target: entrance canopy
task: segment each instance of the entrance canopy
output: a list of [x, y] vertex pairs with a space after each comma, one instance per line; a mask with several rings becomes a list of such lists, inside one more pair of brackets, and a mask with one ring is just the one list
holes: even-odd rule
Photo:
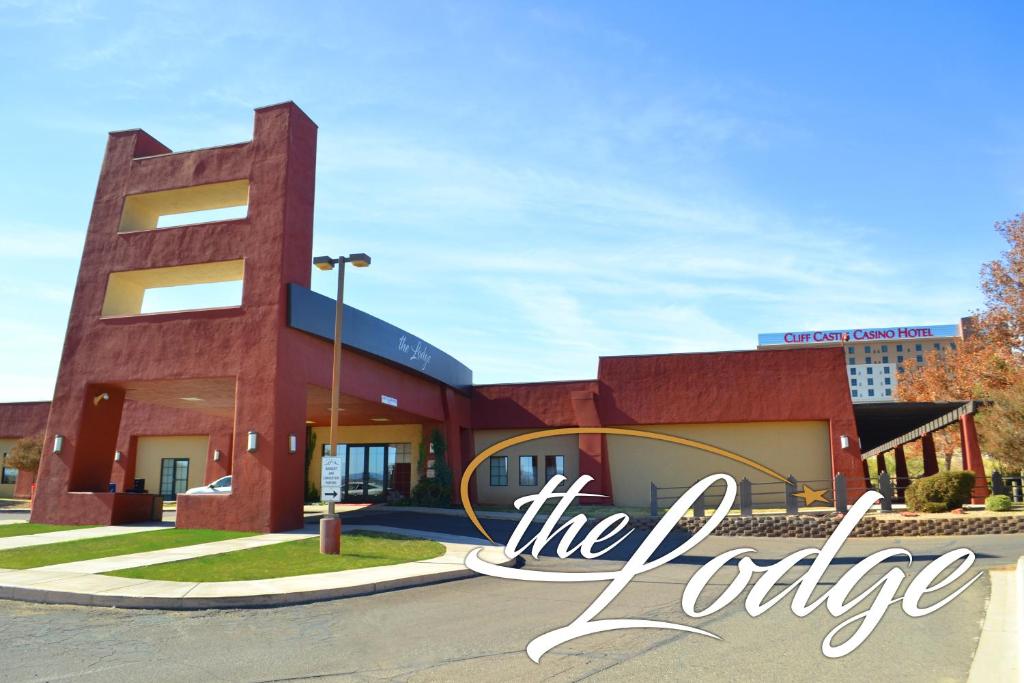
[[888, 402], [854, 404], [854, 412], [861, 441], [862, 459], [867, 459], [920, 439], [930, 433], [959, 422], [962, 416], [975, 413], [981, 405], [975, 401], [955, 402]]

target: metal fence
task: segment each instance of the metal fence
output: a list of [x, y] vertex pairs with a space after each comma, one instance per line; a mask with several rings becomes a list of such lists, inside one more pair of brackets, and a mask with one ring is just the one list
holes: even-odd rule
[[[821, 510], [832, 509], [831, 499], [834, 485], [837, 492], [842, 487], [842, 511], [846, 511], [846, 485], [845, 480], [841, 474], [834, 480], [798, 480], [790, 474], [786, 482], [752, 482], [746, 478], [739, 480], [737, 497], [732, 509], [739, 509], [741, 516], [752, 516], [755, 507], [768, 507], [770, 500], [783, 502], [787, 514], [798, 514], [800, 507], [809, 507], [815, 502], [822, 502]], [[650, 506], [650, 516], [657, 517], [663, 501], [668, 506], [694, 486], [659, 487], [651, 481]], [[695, 500], [692, 507], [694, 517], [706, 517], [706, 508], [721, 501], [725, 491], [725, 482], [718, 482], [699, 495]]]
[[[752, 482], [744, 477], [738, 483], [738, 494], [732, 509], [738, 508], [741, 516], [751, 517], [755, 507], [768, 507], [765, 501], [770, 497], [774, 500], [784, 500], [786, 514], [798, 514], [801, 507], [814, 507], [813, 503], [819, 502], [824, 503], [817, 507], [823, 511], [832, 509], [845, 514], [848, 510], [847, 479], [840, 473], [831, 480], [798, 480], [791, 474], [786, 482]], [[883, 512], [892, 512], [894, 502], [903, 502], [905, 491], [912, 481], [908, 478], [893, 478], [883, 470], [874, 478], [864, 478], [865, 485], [883, 495], [878, 504]], [[1024, 502], [1024, 476], [1004, 476], [995, 470], [989, 480], [992, 495], [1001, 494], [1009, 496], [1013, 502]], [[650, 516], [657, 517], [662, 506], [667, 507], [694, 486], [659, 487], [652, 482], [650, 496]], [[701, 518], [706, 517], [706, 508], [720, 503], [725, 491], [724, 481], [710, 487], [695, 500], [692, 508], [694, 517]]]
[[1012, 502], [1024, 502], [1024, 479], [1021, 475], [1009, 476], [1002, 475], [999, 471], [994, 471], [990, 479], [991, 490], [993, 495], [1006, 495], [1010, 498]]

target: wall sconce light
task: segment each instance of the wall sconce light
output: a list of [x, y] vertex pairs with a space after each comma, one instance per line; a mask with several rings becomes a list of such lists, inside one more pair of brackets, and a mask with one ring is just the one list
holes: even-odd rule
[[115, 462], [120, 462], [122, 459], [122, 452], [120, 451], [115, 451], [114, 458]]
[[93, 400], [94, 406], [98, 406], [100, 402], [107, 400], [110, 398], [109, 394], [105, 392], [98, 394], [94, 396]]
[[54, 436], [53, 449], [54, 454], [60, 454], [62, 451], [64, 439], [65, 438], [61, 435], [58, 434]]
[[289, 453], [295, 453], [297, 450], [297, 436], [294, 434], [290, 434], [288, 438], [288, 445]]
[[840, 435], [840, 444], [843, 449], [849, 448], [850, 444], [849, 436], [845, 435]]
[[255, 452], [257, 448], [258, 436], [256, 431], [249, 431], [247, 437], [247, 451], [251, 453]]
[[213, 453], [213, 460], [218, 462], [221, 458], [221, 452], [219, 449], [215, 449]]

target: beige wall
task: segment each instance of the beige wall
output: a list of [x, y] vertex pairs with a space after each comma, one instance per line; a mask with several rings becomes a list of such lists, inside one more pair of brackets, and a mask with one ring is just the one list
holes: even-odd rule
[[[720, 423], [716, 424], [636, 426], [631, 428], [685, 437], [724, 449], [753, 460], [785, 476], [793, 475], [799, 480], [829, 480], [831, 476], [831, 458], [829, 446], [829, 429], [827, 421], [800, 421], [794, 422]], [[632, 437], [608, 436], [608, 446], [615, 504], [623, 506], [649, 506], [651, 482], [661, 487], [688, 486], [708, 475], [718, 473], [730, 474], [738, 480], [745, 477], [754, 483], [774, 480], [748, 466], [696, 448]], [[754, 496], [754, 506], [784, 507], [784, 493], [781, 487], [756, 487], [752, 490], [775, 491], [773, 496]], [[663, 500], [660, 505], [667, 508], [673, 500]], [[663, 492], [670, 497], [683, 492]], [[827, 488], [824, 483], [816, 488]]]
[[[338, 442], [348, 444], [378, 444], [407, 443], [411, 444], [411, 487], [416, 485], [418, 478], [419, 449], [422, 436], [422, 424], [388, 425], [345, 426], [339, 427]], [[324, 445], [329, 442], [329, 427], [315, 427], [313, 431], [317, 440], [309, 471], [309, 480], [320, 490], [321, 459]]]
[[208, 436], [193, 436], [139, 437], [138, 440], [135, 478], [145, 478], [146, 488], [150, 493], [159, 494], [160, 488], [161, 462], [164, 458], [189, 458], [188, 489], [208, 483], [204, 481], [208, 451]]
[[[0, 439], [0, 462], [8, 454], [15, 443], [16, 443], [17, 439]], [[0, 498], [8, 498], [13, 497], [15, 484], [0, 484]]]
[[[578, 478], [579, 466], [579, 455], [578, 438], [575, 434], [566, 436], [547, 437], [510, 447], [501, 451], [498, 455], [508, 456], [508, 486], [490, 486], [489, 462], [483, 462], [476, 471], [476, 482], [478, 501], [483, 504], [501, 505], [510, 504], [520, 497], [538, 492], [544, 486], [544, 455], [564, 455], [565, 475], [570, 482]], [[474, 434], [474, 452], [479, 453], [485, 449], [505, 439], [536, 430], [476, 430]], [[538, 482], [536, 486], [523, 487], [519, 485], [519, 455], [537, 455]]]

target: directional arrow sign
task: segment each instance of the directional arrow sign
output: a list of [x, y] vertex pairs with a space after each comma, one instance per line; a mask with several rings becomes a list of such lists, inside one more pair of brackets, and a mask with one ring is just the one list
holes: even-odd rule
[[322, 458], [321, 487], [321, 498], [322, 502], [338, 501], [341, 497], [342, 481], [342, 471], [341, 458], [337, 457], [328, 456]]

